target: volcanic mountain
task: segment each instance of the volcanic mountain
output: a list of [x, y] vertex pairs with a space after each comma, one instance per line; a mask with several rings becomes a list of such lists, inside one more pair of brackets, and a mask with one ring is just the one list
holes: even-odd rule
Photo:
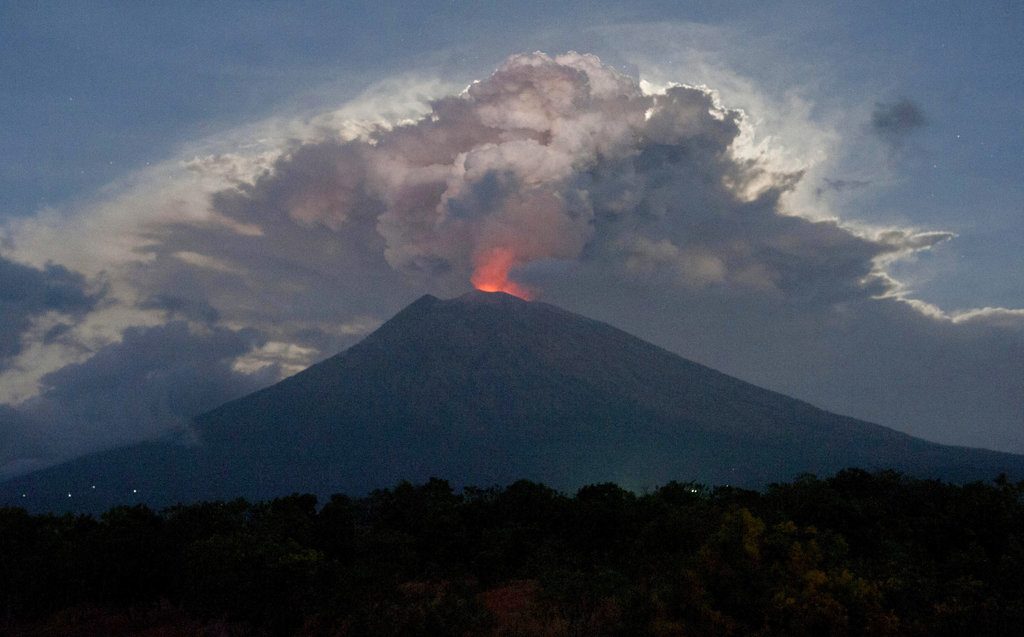
[[281, 382], [197, 417], [188, 435], [97, 453], [0, 484], [0, 501], [33, 509], [102, 509], [114, 504], [141, 500], [156, 506], [199, 499], [264, 498], [295, 492], [364, 494], [372, 489], [439, 476], [459, 485], [505, 484], [526, 477], [567, 491], [589, 483], [611, 481], [631, 489], [644, 489], [675, 480], [757, 487], [807, 472], [826, 475], [846, 467], [891, 468], [914, 475], [957, 480], [990, 480], [1002, 472], [1024, 479], [1024, 456], [934, 444], [884, 427], [823, 411], [809, 404], [738, 380], [659, 348], [612, 327], [540, 302], [528, 302], [503, 293], [474, 292], [451, 300], [422, 296], [355, 346]]

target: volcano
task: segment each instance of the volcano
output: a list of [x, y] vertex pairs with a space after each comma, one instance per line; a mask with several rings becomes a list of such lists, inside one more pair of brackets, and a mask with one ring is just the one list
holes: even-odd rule
[[508, 294], [476, 291], [454, 299], [420, 298], [355, 346], [281, 382], [197, 417], [189, 431], [167, 439], [95, 453], [0, 484], [0, 501], [36, 510], [101, 510], [115, 504], [142, 501], [155, 506], [206, 499], [265, 498], [297, 492], [362, 494], [406, 480], [417, 482], [437, 475], [457, 485], [490, 486], [527, 478], [564, 490], [609, 480], [638, 491], [674, 480], [756, 487], [808, 473], [828, 475], [847, 467], [894, 469], [911, 475], [956, 481], [991, 480], [1001, 473], [1024, 479], [1024, 456], [935, 444], [881, 426], [830, 413], [796, 399], [758, 387], [690, 361], [610, 326], [540, 302], [529, 302]]

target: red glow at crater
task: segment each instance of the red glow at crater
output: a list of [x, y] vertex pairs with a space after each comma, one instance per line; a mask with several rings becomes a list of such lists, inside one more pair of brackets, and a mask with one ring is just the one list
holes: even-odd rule
[[513, 251], [508, 248], [499, 247], [491, 249], [481, 254], [477, 259], [476, 267], [470, 280], [476, 289], [487, 292], [504, 292], [526, 300], [532, 300], [533, 294], [531, 290], [509, 279], [509, 270], [517, 264], [517, 260]]

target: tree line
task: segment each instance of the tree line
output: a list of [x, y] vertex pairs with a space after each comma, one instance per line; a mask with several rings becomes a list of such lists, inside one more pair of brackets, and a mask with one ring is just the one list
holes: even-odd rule
[[337, 494], [322, 504], [312, 495], [294, 495], [265, 502], [202, 502], [155, 511], [141, 505], [114, 508], [100, 515], [31, 515], [19, 508], [0, 508], [0, 633], [30, 635], [645, 635], [1017, 635], [1024, 624], [1024, 484], [1005, 480], [960, 485], [850, 469], [824, 480], [809, 475], [759, 491], [676, 482], [639, 495], [612, 484], [589, 485], [570, 496], [526, 480], [501, 488], [455, 490], [439, 478], [420, 485], [405, 483], [356, 499]]

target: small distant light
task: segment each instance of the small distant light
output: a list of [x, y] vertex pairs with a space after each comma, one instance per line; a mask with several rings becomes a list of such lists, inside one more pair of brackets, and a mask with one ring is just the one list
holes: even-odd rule
[[71, 498], [72, 496], [71, 492], [70, 494], [69, 492], [67, 495], [68, 498]]
[[93, 485], [92, 484], [91, 489], [96, 489], [96, 487], [97, 486]]
[[133, 493], [137, 493], [137, 489], [133, 489], [132, 491]]
[[27, 496], [27, 494], [23, 493], [21, 497], [26, 498]]

